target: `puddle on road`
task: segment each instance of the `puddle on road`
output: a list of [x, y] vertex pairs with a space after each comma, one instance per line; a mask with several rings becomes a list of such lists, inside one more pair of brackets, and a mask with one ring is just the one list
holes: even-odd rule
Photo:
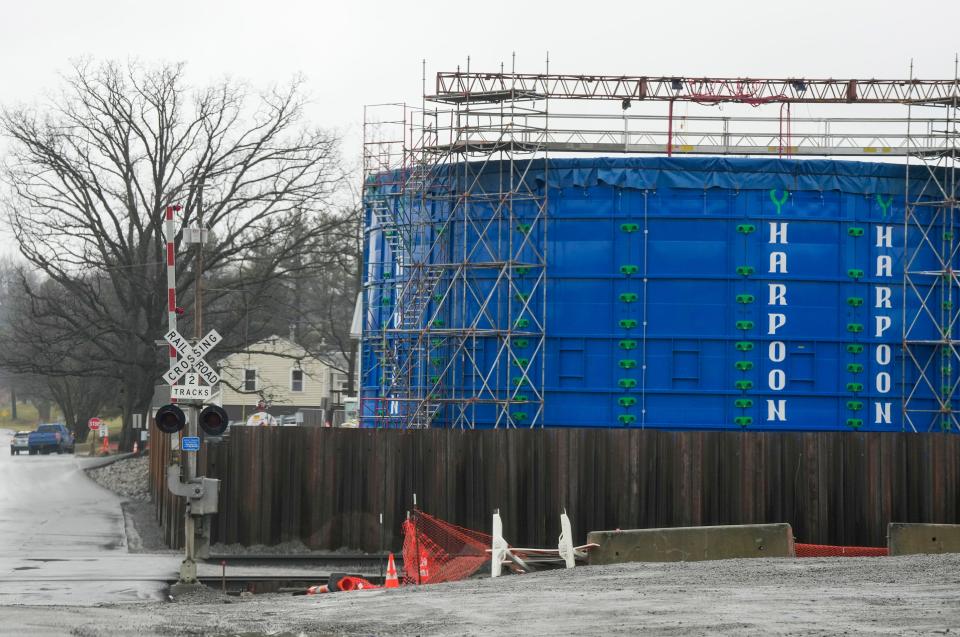
[[228, 633], [216, 634], [211, 637], [335, 637], [334, 633], [320, 633], [312, 632], [308, 633], [302, 632], [287, 632], [275, 633], [253, 632], [238, 632], [236, 633]]

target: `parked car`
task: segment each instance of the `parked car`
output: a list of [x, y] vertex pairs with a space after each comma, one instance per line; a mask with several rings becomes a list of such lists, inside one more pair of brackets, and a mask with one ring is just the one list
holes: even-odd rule
[[63, 423], [41, 424], [36, 431], [29, 434], [28, 442], [29, 454], [33, 455], [39, 453], [47, 454], [54, 450], [59, 454], [66, 452], [73, 453], [75, 444], [74, 437], [67, 427]]
[[11, 442], [11, 455], [19, 455], [21, 451], [29, 451], [29, 445], [28, 440], [30, 432], [28, 431], [17, 431]]

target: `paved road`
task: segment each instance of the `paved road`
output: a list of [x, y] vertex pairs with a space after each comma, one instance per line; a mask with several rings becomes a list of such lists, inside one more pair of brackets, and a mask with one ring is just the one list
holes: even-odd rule
[[9, 452], [10, 431], [0, 429], [0, 605], [21, 604], [88, 604], [162, 598], [165, 585], [164, 579], [176, 573], [179, 560], [174, 556], [156, 556], [128, 554], [121, 499], [88, 479], [80, 466], [82, 460], [71, 455], [11, 456]]

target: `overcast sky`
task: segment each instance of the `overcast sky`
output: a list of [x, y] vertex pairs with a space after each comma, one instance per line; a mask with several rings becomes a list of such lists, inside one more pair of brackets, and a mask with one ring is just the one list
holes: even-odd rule
[[871, 1], [807, 0], [801, 2], [696, 0], [664, 2], [590, 0], [447, 2], [320, 1], [182, 0], [139, 2], [116, 0], [0, 0], [0, 102], [30, 101], [57, 85], [57, 77], [74, 57], [186, 61], [192, 81], [199, 83], [229, 75], [263, 85], [303, 73], [315, 102], [310, 114], [318, 124], [341, 131], [353, 147], [344, 150], [355, 155], [364, 103], [419, 100], [422, 58], [430, 71], [453, 69], [471, 56], [473, 69], [496, 69], [516, 51], [519, 71], [541, 72], [547, 50], [554, 72], [655, 75], [745, 76], [906, 77], [911, 56], [921, 77], [951, 77], [954, 52], [960, 48], [960, 3], [956, 0]]
[[[75, 58], [186, 62], [190, 81], [200, 85], [231, 75], [261, 88], [302, 74], [312, 101], [308, 114], [313, 123], [337, 132], [343, 140], [343, 155], [353, 166], [359, 163], [364, 104], [391, 102], [421, 103], [421, 60], [426, 59], [428, 73], [454, 69], [470, 56], [472, 70], [496, 70], [516, 52], [518, 72], [542, 72], [548, 51], [552, 72], [601, 74], [778, 77], [907, 78], [912, 57], [918, 77], [936, 78], [953, 77], [953, 58], [960, 45], [960, 0], [846, 0], [782, 2], [778, 0], [573, 1], [565, 0], [408, 1], [180, 0], [145, 2], [115, 0], [0, 0], [0, 103], [7, 105], [38, 100], [58, 87], [59, 77]], [[5, 226], [0, 229], [0, 256], [17, 251]], [[632, 109], [633, 115], [644, 109], [661, 114], [663, 103]], [[793, 116], [832, 114], [804, 107]], [[619, 112], [617, 103], [601, 106]]]

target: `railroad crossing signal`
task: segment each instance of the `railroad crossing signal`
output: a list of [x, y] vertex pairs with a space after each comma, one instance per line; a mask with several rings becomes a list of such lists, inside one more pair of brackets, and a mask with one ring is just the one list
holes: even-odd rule
[[[196, 346], [191, 346], [187, 340], [175, 329], [171, 329], [164, 337], [167, 343], [176, 350], [181, 357], [175, 365], [163, 375], [164, 380], [172, 386], [171, 391], [172, 398], [201, 399], [209, 399], [212, 394], [212, 386], [220, 382], [220, 376], [212, 366], [202, 358], [223, 339], [216, 330], [212, 330], [198, 342]], [[186, 373], [188, 377], [187, 382], [181, 385], [174, 385]], [[198, 385], [197, 376], [204, 379], [208, 386]], [[195, 374], [187, 374], [193, 369]]]

